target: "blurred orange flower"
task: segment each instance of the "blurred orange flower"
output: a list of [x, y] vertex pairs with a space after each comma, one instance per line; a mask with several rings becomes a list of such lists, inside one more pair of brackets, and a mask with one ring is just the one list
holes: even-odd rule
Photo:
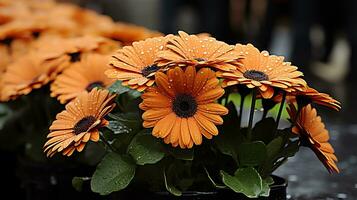
[[109, 69], [108, 63], [109, 61], [109, 56], [105, 55], [95, 54], [88, 54], [80, 61], [76, 63], [71, 67], [63, 71], [63, 73], [57, 77], [51, 85], [51, 97], [57, 97], [62, 104], [67, 102], [73, 99], [83, 92], [89, 92], [95, 87], [106, 88], [110, 86], [114, 81], [113, 79], [109, 79], [104, 73], [105, 70]]

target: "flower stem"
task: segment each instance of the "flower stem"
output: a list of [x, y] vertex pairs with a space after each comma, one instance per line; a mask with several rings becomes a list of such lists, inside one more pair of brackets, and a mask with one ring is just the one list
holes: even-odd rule
[[[230, 92], [230, 88], [228, 88], [230, 87], [226, 88], [224, 95], [221, 97], [221, 101], [220, 101], [222, 105], [226, 106], [228, 104], [228, 100]], [[224, 103], [223, 105], [223, 101], [224, 99]]]
[[294, 127], [297, 123], [297, 121], [301, 112], [302, 108], [302, 107], [298, 105], [298, 108], [294, 119], [293, 119], [291, 127]]
[[114, 147], [107, 141], [102, 132], [100, 132], [100, 137], [102, 142], [103, 141], [104, 144], [111, 149], [111, 151], [115, 152], [116, 151]]
[[263, 112], [262, 116], [262, 120], [266, 118], [268, 113], [268, 110], [264, 109]]
[[241, 95], [240, 107], [239, 112], [239, 125], [241, 128], [242, 114], [243, 116], [244, 101], [246, 96], [245, 95]]
[[256, 99], [256, 89], [254, 89], [252, 93], [252, 97], [251, 106], [249, 118], [248, 128], [247, 137], [249, 141], [251, 140], [252, 136], [252, 126], [253, 122], [254, 114]]
[[287, 93], [284, 91], [283, 90], [283, 95], [282, 99], [278, 113], [276, 120], [276, 130], [278, 129], [280, 120], [282, 113], [282, 112], [284, 105]]

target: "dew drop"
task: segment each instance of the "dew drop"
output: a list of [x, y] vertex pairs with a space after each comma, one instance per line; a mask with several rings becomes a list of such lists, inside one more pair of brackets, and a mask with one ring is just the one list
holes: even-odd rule
[[263, 51], [262, 54], [264, 56], [269, 56], [269, 53], [267, 51]]

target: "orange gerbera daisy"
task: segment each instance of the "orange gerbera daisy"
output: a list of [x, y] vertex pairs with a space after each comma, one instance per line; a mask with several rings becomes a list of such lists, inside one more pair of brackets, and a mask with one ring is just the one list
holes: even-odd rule
[[85, 91], [89, 92], [95, 87], [102, 87], [106, 88], [110, 86], [114, 81], [113, 79], [109, 79], [104, 73], [105, 70], [109, 69], [108, 64], [109, 60], [109, 56], [97, 54], [89, 54], [80, 61], [76, 63], [70, 68], [64, 70], [62, 74], [58, 76], [55, 80], [51, 85], [51, 97], [58, 97], [58, 99], [62, 104], [67, 102], [75, 98], [81, 93]]
[[[340, 172], [335, 162], [337, 162], [337, 158], [334, 153], [334, 149], [328, 141], [329, 139], [329, 134], [325, 127], [324, 123], [322, 122], [321, 117], [317, 115], [317, 111], [309, 104], [301, 109], [301, 110], [295, 125], [292, 130], [292, 132], [300, 136], [303, 145], [305, 145], [312, 149], [320, 160], [324, 165], [330, 173], [335, 172]], [[297, 111], [294, 105], [290, 103], [288, 110], [291, 119], [296, 119]]]
[[29, 93], [33, 90], [41, 87], [49, 82], [55, 75], [57, 66], [58, 68], [64, 60], [59, 59], [50, 63], [42, 62], [41, 55], [34, 53], [30, 53], [13, 63], [8, 66], [6, 71], [3, 75], [2, 82], [3, 86], [2, 93], [2, 100], [6, 101], [10, 99], [14, 99], [21, 95], [25, 95]]
[[234, 50], [234, 46], [229, 45], [223, 42], [219, 41], [212, 37], [206, 36], [189, 35], [183, 31], [179, 31], [179, 36], [175, 36], [170, 38], [167, 45], [167, 50], [158, 53], [159, 60], [158, 61], [158, 65], [181, 65], [179, 64], [212, 67], [224, 71], [231, 71], [235, 69], [241, 64], [239, 60], [243, 57]]
[[11, 53], [8, 48], [7, 45], [0, 44], [0, 53], [1, 57], [0, 62], [0, 74], [5, 71], [8, 64], [10, 63], [11, 59]]
[[314, 103], [331, 108], [337, 111], [341, 110], [341, 106], [340, 102], [334, 99], [329, 95], [324, 93], [321, 93], [314, 89], [310, 87], [306, 87], [303, 91], [299, 91], [293, 96], [295, 96], [297, 101], [303, 103], [301, 104], [306, 105], [310, 103]]
[[66, 105], [66, 109], [57, 115], [55, 120], [50, 127], [50, 132], [47, 137], [48, 139], [44, 146], [44, 152], [47, 152], [47, 156], [51, 157], [57, 152], [62, 152], [63, 155], [70, 156], [76, 150], [81, 152], [89, 140], [96, 142], [99, 140], [99, 128], [107, 125], [108, 121], [103, 118], [113, 109], [115, 105], [113, 102], [115, 95], [111, 95], [108, 90], [99, 90], [95, 88], [90, 93], [82, 93], [74, 100]]
[[96, 29], [97, 34], [120, 42], [124, 45], [132, 45], [133, 42], [147, 39], [148, 38], [159, 37], [163, 35], [164, 34], [154, 31], [153, 31], [143, 27], [131, 24], [117, 22], [110, 27], [109, 26], [105, 27], [101, 26], [103, 28]]
[[307, 83], [302, 79], [303, 73], [297, 70], [297, 67], [293, 66], [288, 62], [284, 62], [282, 56], [277, 56], [271, 55], [266, 51], [261, 52], [251, 44], [244, 45], [238, 44], [236, 46], [236, 51], [240, 53], [245, 54], [245, 58], [242, 61], [243, 66], [238, 68], [233, 72], [221, 72], [217, 73], [217, 75], [224, 78], [223, 86], [229, 86], [237, 84], [243, 84], [250, 88], [257, 88], [262, 96], [265, 98], [271, 98], [274, 94], [274, 88], [279, 88], [288, 92], [292, 92], [298, 90], [303, 90]]
[[110, 78], [121, 80], [123, 85], [126, 85], [133, 89], [137, 89], [139, 91], [144, 91], [148, 87], [154, 85], [154, 76], [156, 72], [160, 69], [154, 62], [156, 58], [156, 53], [161, 50], [165, 48], [166, 41], [169, 36], [164, 37], [149, 38], [143, 41], [134, 42], [132, 46], [126, 46], [116, 52], [112, 57], [110, 64], [113, 68], [106, 71], [105, 74]]
[[211, 70], [207, 68], [201, 68], [198, 72], [193, 66], [189, 66], [183, 71], [181, 67], [176, 67], [167, 71], [167, 74], [159, 71], [155, 76], [155, 80], [157, 87], [150, 87], [142, 96], [143, 101], [140, 105], [140, 108], [145, 111], [142, 116], [144, 121], [142, 125], [146, 128], [154, 127], [152, 133], [155, 137], [164, 138], [165, 143], [170, 143], [175, 147], [179, 145], [182, 148], [191, 148], [193, 144], [200, 145], [202, 142], [202, 135], [209, 139], [218, 134], [218, 130], [216, 126], [222, 124], [223, 120], [220, 115], [224, 115], [229, 112], [225, 107], [214, 102], [224, 94], [224, 90], [219, 85], [219, 80], [215, 77], [215, 73]]
[[118, 43], [101, 37], [89, 36], [78, 37], [72, 38], [65, 38], [49, 36], [41, 39], [34, 45], [34, 49], [40, 53], [45, 60], [51, 60], [64, 59], [67, 61], [57, 70], [61, 71], [69, 66], [74, 63], [80, 61], [83, 55], [87, 53], [96, 53], [105, 54], [110, 53], [119, 47]]

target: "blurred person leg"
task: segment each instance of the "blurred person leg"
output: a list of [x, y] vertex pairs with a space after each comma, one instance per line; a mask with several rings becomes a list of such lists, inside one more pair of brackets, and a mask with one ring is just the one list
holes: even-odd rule
[[320, 60], [325, 63], [329, 62], [330, 57], [334, 46], [335, 46], [337, 33], [341, 28], [343, 23], [341, 15], [343, 15], [343, 13], [340, 4], [335, 4], [337, 3], [332, 1], [318, 0], [319, 5], [321, 5], [321, 10], [319, 15], [320, 17], [319, 21], [320, 21], [322, 28], [324, 32], [324, 36], [323, 51]]

